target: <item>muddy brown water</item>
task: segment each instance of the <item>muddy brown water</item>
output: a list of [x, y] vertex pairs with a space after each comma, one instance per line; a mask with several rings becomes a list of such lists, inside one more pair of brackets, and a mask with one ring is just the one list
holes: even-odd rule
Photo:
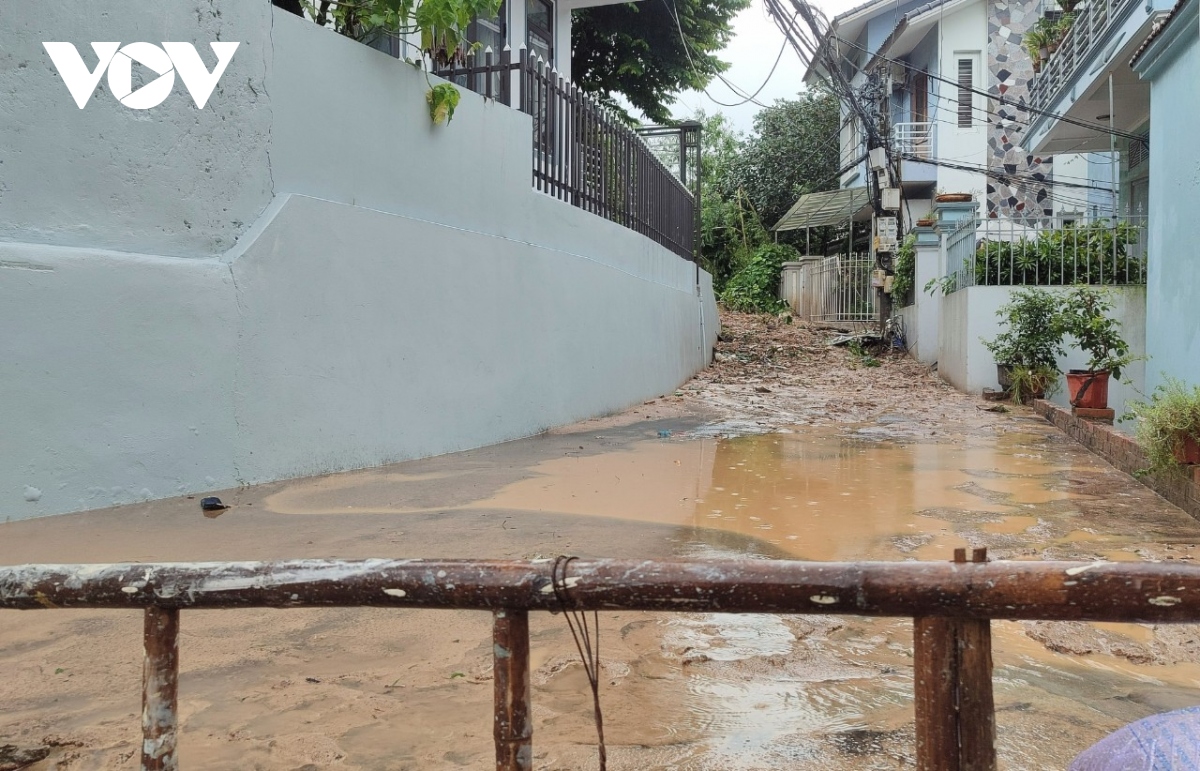
[[[818, 560], [946, 560], [960, 546], [986, 546], [996, 559], [1192, 559], [1200, 533], [1197, 523], [1039, 422], [1014, 420], [1003, 431], [930, 437], [904, 416], [886, 416], [871, 424], [827, 429], [804, 427], [739, 437], [744, 427], [654, 423], [590, 433], [567, 432], [438, 459], [224, 493], [233, 508], [210, 520], [188, 499], [0, 526], [0, 562], [396, 556], [534, 557], [565, 553], [605, 556], [732, 556]], [[183, 755], [206, 768], [484, 768], [489, 766], [488, 618], [484, 614], [350, 610], [253, 614], [237, 611], [184, 614]], [[905, 768], [913, 759], [911, 621], [846, 617], [631, 613], [602, 615], [604, 696], [612, 768]], [[1073, 756], [1109, 731], [1150, 713], [1200, 703], [1200, 642], [1189, 627], [994, 622], [995, 672], [999, 749], [1004, 768], [1064, 768]], [[0, 682], [0, 743], [35, 744], [49, 734], [62, 743], [38, 768], [125, 768], [136, 741], [136, 617], [112, 612], [0, 613], [0, 664], [10, 675]], [[580, 768], [594, 764], [585, 680], [560, 617], [534, 620], [535, 744], [539, 768]], [[96, 651], [78, 637], [86, 634], [113, 650]]]

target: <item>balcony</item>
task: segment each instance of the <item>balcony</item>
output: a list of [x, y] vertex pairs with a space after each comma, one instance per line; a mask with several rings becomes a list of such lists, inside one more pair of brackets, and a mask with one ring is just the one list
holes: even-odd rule
[[[1108, 138], [1089, 128], [1070, 125], [1044, 113], [1053, 113], [1091, 124], [1107, 125], [1110, 119], [1118, 130], [1133, 132], [1149, 115], [1149, 88], [1129, 68], [1128, 63], [1134, 52], [1149, 33], [1154, 22], [1173, 5], [1173, 0], [1088, 0], [1074, 11], [1075, 19], [1070, 29], [1030, 83], [1028, 102], [1033, 111], [1027, 135], [1030, 149], [1044, 153], [1097, 150], [1108, 150]], [[1112, 75], [1112, 100], [1110, 104], [1109, 81]]]
[[1110, 30], [1116, 25], [1116, 21], [1124, 17], [1126, 11], [1139, 4], [1134, 0], [1094, 0], [1076, 13], [1075, 20], [1056, 52], [1051, 55], [1041, 72], [1030, 85], [1030, 104], [1036, 109], [1049, 109], [1049, 102], [1073, 77], [1083, 62], [1104, 43], [1108, 43]]
[[894, 153], [900, 157], [900, 176], [902, 186], [908, 194], [937, 182], [937, 165], [923, 161], [936, 159], [936, 139], [935, 124], [931, 122], [906, 122], [894, 124], [892, 132], [892, 148]]
[[929, 122], [896, 123], [893, 128], [893, 145], [894, 151], [903, 155], [914, 156], [920, 158], [928, 158], [932, 156], [933, 133], [933, 123]]

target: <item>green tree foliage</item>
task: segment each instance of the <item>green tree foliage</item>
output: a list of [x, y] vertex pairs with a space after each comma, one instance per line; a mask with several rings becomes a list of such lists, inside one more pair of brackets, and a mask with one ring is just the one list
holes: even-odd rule
[[719, 291], [737, 270], [747, 263], [754, 248], [769, 240], [744, 191], [729, 188], [730, 170], [742, 150], [744, 140], [721, 114], [707, 116], [702, 113], [696, 118], [703, 124], [701, 157], [702, 173], [701, 249], [705, 267], [714, 277], [715, 285]]
[[[718, 290], [741, 269], [747, 266], [757, 248], [774, 240], [768, 229], [794, 204], [799, 195], [836, 185], [838, 109], [837, 101], [826, 94], [805, 94], [796, 100], [780, 100], [755, 118], [755, 131], [747, 138], [734, 131], [723, 115], [697, 115], [703, 125], [702, 166], [702, 256]], [[837, 228], [822, 228], [814, 234], [814, 252], [828, 240], [841, 238]], [[804, 247], [803, 235], [781, 234], [780, 240]]]
[[759, 112], [754, 121], [754, 130], [730, 171], [728, 186], [745, 190], [751, 203], [767, 227], [773, 226], [803, 194], [831, 189], [837, 185], [840, 116], [838, 99], [825, 91], [812, 90], [802, 93], [796, 100], [778, 100], [774, 105]]
[[[645, 0], [639, 2], [582, 9], [574, 13], [572, 31], [572, 77], [581, 87], [624, 113], [615, 100], [619, 93], [652, 121], [662, 123], [670, 120], [670, 108], [680, 91], [691, 89], [702, 90], [716, 74], [725, 71], [729, 65], [717, 56], [732, 36], [731, 21], [736, 14], [750, 5], [749, 0]], [[680, 28], [687, 43], [680, 38]]]
[[720, 295], [720, 301], [726, 308], [747, 312], [777, 312], [786, 307], [778, 295], [780, 277], [783, 263], [797, 259], [798, 253], [794, 248], [781, 244], [763, 244], [752, 252], [748, 261], [728, 282]]
[[[332, 25], [337, 33], [367, 43], [420, 32], [423, 51], [437, 64], [442, 65], [465, 56], [472, 47], [465, 37], [470, 22], [477, 17], [493, 17], [498, 11], [502, 0], [277, 0], [274, 4], [288, 11], [308, 16], [321, 26]], [[450, 122], [461, 95], [452, 84], [431, 85], [426, 95], [433, 123]]]

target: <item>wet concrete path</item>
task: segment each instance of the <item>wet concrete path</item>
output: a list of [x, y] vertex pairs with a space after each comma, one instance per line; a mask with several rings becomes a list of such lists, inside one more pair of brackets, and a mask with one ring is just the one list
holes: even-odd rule
[[[1199, 557], [1200, 524], [1023, 410], [997, 415], [931, 381], [909, 380], [904, 390], [841, 372], [841, 401], [812, 374], [783, 372], [763, 394], [761, 373], [715, 369], [680, 392], [611, 419], [592, 421], [505, 445], [367, 471], [218, 492], [233, 508], [205, 518], [195, 497], [0, 526], [0, 564], [32, 562], [163, 561], [342, 557], [732, 556], [818, 560], [944, 560], [959, 546], [986, 546], [995, 559], [1190, 560]], [[184, 767], [223, 769], [431, 769], [491, 767], [490, 618], [481, 612], [334, 610], [192, 612], [183, 614], [181, 710]], [[905, 620], [802, 616], [601, 614], [605, 720], [611, 769], [907, 768], [913, 760], [911, 623]], [[997, 622], [994, 626], [999, 747], [1003, 768], [1064, 768], [1074, 755], [1115, 727], [1152, 713], [1200, 703], [1200, 636], [1194, 627]], [[120, 611], [0, 612], [0, 744], [49, 747], [49, 756], [32, 768], [129, 768], [138, 743], [141, 616]], [[589, 695], [562, 618], [533, 617], [535, 751], [537, 768], [595, 768]], [[837, 413], [847, 388], [873, 408]]]

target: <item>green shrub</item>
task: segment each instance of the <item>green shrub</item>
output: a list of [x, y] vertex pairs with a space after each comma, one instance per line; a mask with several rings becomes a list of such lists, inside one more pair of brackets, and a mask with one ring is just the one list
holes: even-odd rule
[[1022, 238], [1010, 241], [982, 239], [977, 245], [974, 262], [974, 283], [978, 285], [1063, 285], [1078, 284], [1107, 285], [1145, 282], [1145, 268], [1142, 258], [1129, 255], [1128, 245], [1139, 242], [1139, 227], [1124, 223], [1110, 224], [1103, 220], [1081, 225], [1068, 225], [1058, 229], [1042, 231], [1032, 238]]
[[1126, 404], [1130, 414], [1121, 419], [1137, 419], [1137, 439], [1147, 456], [1149, 464], [1148, 472], [1165, 476], [1178, 476], [1182, 471], [1174, 455], [1176, 448], [1183, 444], [1185, 436], [1200, 441], [1200, 386], [1189, 387], [1178, 379], [1168, 378], [1165, 383], [1157, 387], [1149, 399]]
[[894, 267], [894, 276], [892, 290], [892, 296], [895, 307], [903, 307], [912, 303], [915, 278], [915, 253], [916, 234], [909, 234], [902, 241], [897, 252]]
[[1109, 315], [1112, 309], [1112, 302], [1107, 290], [1078, 285], [1065, 295], [1062, 313], [1062, 322], [1065, 333], [1075, 338], [1077, 346], [1090, 358], [1084, 369], [1092, 372], [1109, 371], [1114, 379], [1120, 379], [1124, 368], [1137, 358], [1129, 353], [1129, 345], [1120, 335], [1120, 323]]
[[992, 354], [998, 364], [1020, 367], [1032, 372], [1053, 370], [1057, 374], [1057, 357], [1065, 355], [1063, 340], [1065, 333], [1063, 316], [1060, 310], [1060, 301], [1050, 291], [1026, 288], [1013, 291], [1008, 302], [999, 308], [995, 314], [1002, 320], [1002, 332], [990, 341], [983, 341], [985, 346]]
[[797, 260], [799, 253], [792, 247], [780, 244], [766, 244], [755, 248], [751, 253], [748, 262], [730, 278], [720, 296], [721, 303], [728, 309], [746, 312], [778, 312], [786, 306], [779, 298], [779, 288], [783, 262]]

